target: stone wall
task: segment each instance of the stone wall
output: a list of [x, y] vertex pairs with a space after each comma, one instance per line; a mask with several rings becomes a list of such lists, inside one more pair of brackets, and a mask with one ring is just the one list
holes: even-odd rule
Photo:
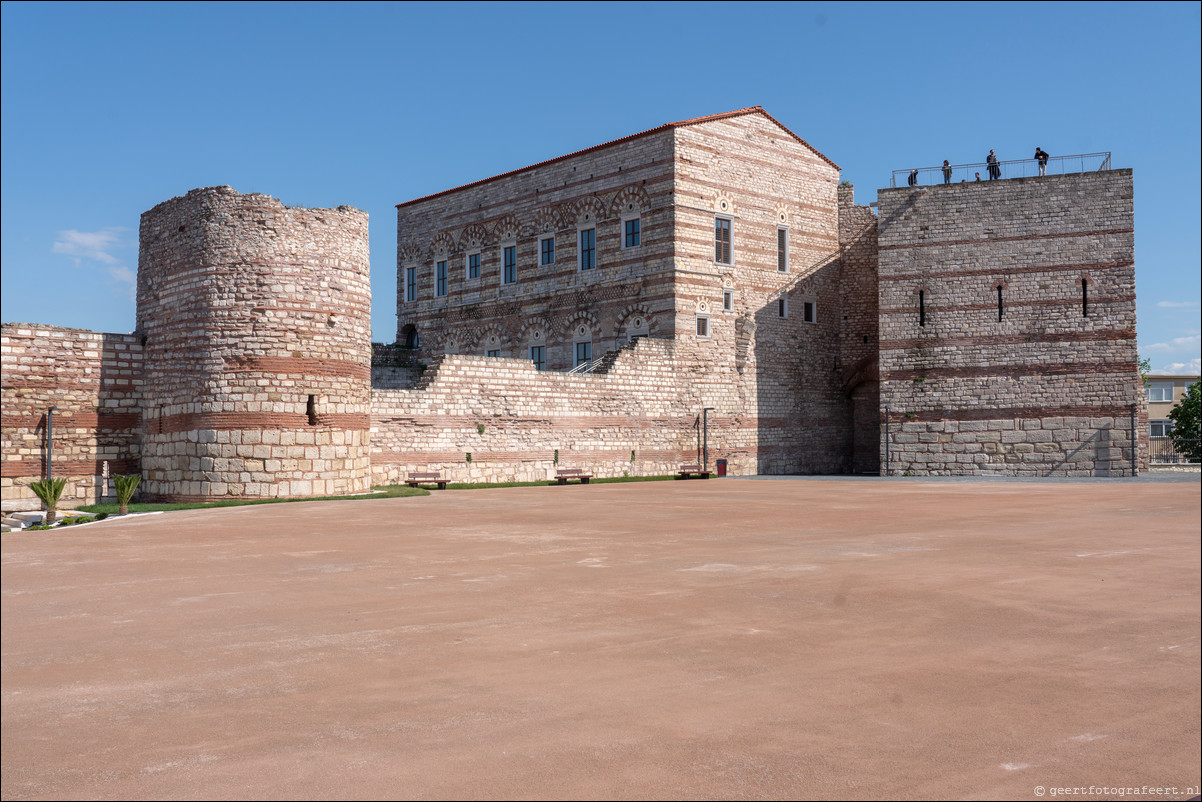
[[68, 478], [60, 506], [68, 508], [112, 498], [111, 475], [140, 473], [139, 429], [142, 352], [139, 336], [99, 333], [75, 329], [18, 323], [3, 325], [0, 340], [3, 368], [0, 440], [0, 484], [4, 510], [39, 509], [41, 504], [27, 485], [46, 476], [45, 428], [48, 408], [55, 405], [52, 427], [52, 476]]
[[[452, 481], [532, 481], [552, 479], [556, 468], [582, 468], [600, 477], [674, 474], [682, 464], [701, 463], [701, 414], [705, 406], [720, 410], [736, 407], [737, 388], [730, 382], [706, 381], [670, 340], [641, 339], [620, 349], [604, 372], [585, 374], [539, 371], [527, 360], [451, 355], [435, 357], [414, 390], [375, 389], [372, 402], [373, 484], [402, 482], [410, 471], [438, 471]], [[730, 473], [756, 473], [754, 428], [737, 418], [715, 411], [708, 418], [710, 471], [718, 459], [728, 459]]]
[[367, 214], [348, 207], [314, 209], [286, 207], [271, 197], [219, 187], [192, 191], [146, 211], [141, 220], [138, 286], [138, 330], [145, 338], [144, 432], [143, 451], [144, 486], [147, 497], [171, 500], [324, 495], [366, 491], [369, 487], [370, 303]]
[[1136, 432], [1146, 431], [1136, 353], [1132, 171], [1113, 171], [880, 191], [879, 270], [881, 406], [890, 409], [890, 472], [921, 474], [997, 473], [1027, 475], [1111, 476], [1131, 473], [1131, 405], [1137, 406]]
[[840, 285], [839, 290], [841, 382], [843, 392], [851, 398], [853, 409], [851, 456], [851, 473], [879, 474], [880, 403], [878, 349], [879, 345], [878, 292], [878, 245], [877, 216], [870, 207], [854, 205], [854, 188], [849, 184], [839, 187]]
[[[755, 437], [756, 473], [840, 473], [848, 471], [852, 437], [852, 406], [840, 383], [840, 279], [837, 195], [838, 167], [764, 114], [744, 114], [677, 127], [674, 208], [676, 335], [681, 351], [738, 389], [739, 407], [721, 411], [745, 421]], [[718, 261], [715, 249], [715, 222], [729, 220], [731, 239], [729, 264]], [[778, 230], [787, 236], [785, 271], [778, 262]], [[708, 337], [697, 336], [697, 317], [709, 315]], [[723, 292], [732, 293], [733, 309], [723, 310]]]

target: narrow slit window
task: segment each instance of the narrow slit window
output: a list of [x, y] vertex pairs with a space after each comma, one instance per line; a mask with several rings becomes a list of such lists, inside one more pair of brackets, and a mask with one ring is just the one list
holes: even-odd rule
[[1089, 317], [1088, 296], [1088, 280], [1083, 278], [1081, 281], [1082, 315], [1084, 317]]
[[925, 327], [925, 292], [921, 289], [919, 292], [919, 323], [920, 327]]
[[307, 401], [306, 412], [309, 426], [314, 426], [318, 425], [318, 422], [314, 395], [309, 395]]
[[1003, 319], [1004, 308], [1003, 303], [1003, 288], [1001, 284], [996, 287], [997, 297], [998, 320], [1000, 323]]

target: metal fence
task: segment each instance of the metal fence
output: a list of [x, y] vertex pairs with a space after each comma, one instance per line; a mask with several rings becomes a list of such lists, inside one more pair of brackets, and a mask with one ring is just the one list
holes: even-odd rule
[[[1188, 454], [1180, 452], [1176, 447], [1171, 437], [1150, 437], [1149, 442], [1149, 456], [1152, 464], [1177, 464], [1198, 463], [1198, 459], [1190, 459]], [[1192, 441], [1191, 447], [1187, 448], [1186, 452], [1198, 453], [1198, 441]]]
[[[912, 173], [916, 185], [920, 186], [969, 182], [990, 180], [989, 165], [984, 162], [971, 164], [949, 165], [949, 176], [944, 174], [944, 166], [893, 170], [891, 182], [891, 187], [908, 186]], [[1048, 157], [1045, 175], [1051, 175], [1102, 171], [1111, 169], [1111, 152]], [[1039, 163], [1036, 159], [998, 161], [999, 179], [1040, 176]]]

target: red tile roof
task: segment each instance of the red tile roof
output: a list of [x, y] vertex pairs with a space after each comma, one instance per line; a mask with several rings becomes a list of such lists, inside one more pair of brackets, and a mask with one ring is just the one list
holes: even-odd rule
[[693, 118], [681, 121], [667, 123], [653, 128], [510, 171], [401, 203], [395, 206], [399, 208], [454, 192], [482, 185], [495, 180], [519, 174], [524, 172], [608, 147], [667, 130], [751, 114], [759, 114], [769, 119], [794, 139], [838, 171], [840, 167], [773, 117], [760, 106], [755, 106], [723, 113]]

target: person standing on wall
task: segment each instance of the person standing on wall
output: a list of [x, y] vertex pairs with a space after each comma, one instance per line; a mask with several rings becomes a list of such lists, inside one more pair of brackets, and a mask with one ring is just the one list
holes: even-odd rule
[[1000, 179], [1000, 168], [998, 160], [993, 149], [991, 149], [987, 158], [987, 164], [989, 176], [989, 180]]
[[942, 172], [944, 180], [943, 184], [951, 184], [952, 170], [950, 166], [949, 161], [945, 159], [942, 166]]
[[913, 187], [917, 185], [918, 181], [918, 171], [916, 168], [911, 170], [909, 174], [908, 181], [909, 186]]
[[1046, 174], [1046, 170], [1049, 154], [1045, 152], [1039, 147], [1037, 147], [1034, 157], [1037, 160], [1039, 169], [1039, 176], [1044, 177]]

